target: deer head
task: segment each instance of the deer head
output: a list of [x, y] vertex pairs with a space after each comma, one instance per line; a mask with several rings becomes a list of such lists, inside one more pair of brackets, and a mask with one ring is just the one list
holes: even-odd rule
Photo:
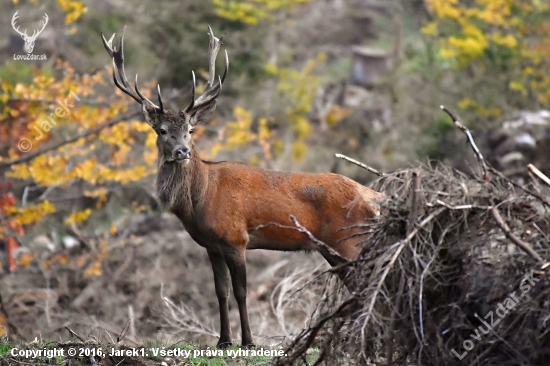
[[187, 107], [176, 114], [164, 108], [159, 85], [157, 85], [158, 106], [140, 92], [137, 81], [137, 73], [135, 80], [134, 91], [129, 84], [124, 71], [123, 42], [125, 27], [117, 47], [112, 46], [114, 35], [107, 41], [102, 33], [103, 43], [108, 53], [113, 59], [113, 80], [117, 87], [141, 105], [144, 119], [157, 132], [157, 145], [161, 162], [187, 164], [191, 158], [193, 143], [191, 137], [194, 126], [210, 121], [216, 106], [216, 99], [219, 95], [228, 70], [228, 59], [227, 52], [225, 52], [225, 68], [222, 78], [219, 77], [215, 85], [215, 60], [224, 36], [218, 39], [214, 36], [211, 28], [209, 27], [210, 44], [209, 49], [209, 75], [206, 87], [202, 95], [195, 99], [195, 75], [192, 70], [193, 85], [192, 90], [192, 100]]
[[42, 28], [39, 30], [34, 30], [32, 36], [27, 36], [27, 29], [23, 32], [19, 31], [19, 26], [16, 26], [16, 21], [19, 16], [17, 10], [16, 13], [13, 15], [11, 23], [14, 30], [19, 33], [25, 42], [24, 49], [27, 53], [32, 53], [36, 39], [42, 32], [45, 28], [47, 24], [49, 19], [46, 13], [44, 15], [44, 19], [42, 23]]

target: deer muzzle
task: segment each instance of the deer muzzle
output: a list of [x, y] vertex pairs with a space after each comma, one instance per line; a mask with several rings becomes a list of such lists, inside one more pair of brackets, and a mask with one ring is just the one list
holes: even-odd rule
[[180, 148], [174, 151], [174, 159], [180, 162], [182, 162], [190, 159], [191, 155], [191, 152], [189, 148]]

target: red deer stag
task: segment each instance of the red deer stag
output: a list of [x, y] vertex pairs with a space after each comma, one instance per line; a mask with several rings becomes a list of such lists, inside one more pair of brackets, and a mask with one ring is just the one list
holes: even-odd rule
[[[288, 251], [317, 250], [333, 266], [355, 258], [360, 251], [357, 238], [348, 236], [360, 229], [338, 230], [344, 227], [364, 222], [378, 214], [380, 201], [384, 196], [346, 177], [332, 173], [320, 174], [296, 173], [271, 171], [234, 162], [212, 162], [201, 160], [194, 146], [192, 135], [194, 127], [211, 120], [228, 68], [228, 56], [225, 52], [225, 70], [222, 77], [215, 79], [215, 60], [222, 41], [209, 29], [210, 42], [208, 56], [209, 75], [204, 93], [195, 100], [195, 76], [193, 72], [192, 100], [187, 107], [176, 114], [165, 108], [158, 86], [158, 106], [145, 97], [138, 88], [136, 75], [135, 93], [130, 86], [124, 72], [123, 42], [124, 30], [117, 47], [112, 46], [113, 36], [108, 42], [102, 34], [104, 46], [113, 60], [113, 79], [117, 87], [141, 104], [144, 120], [157, 132], [158, 164], [157, 189], [160, 204], [179, 218], [194, 241], [206, 249], [213, 269], [216, 293], [219, 303], [221, 329], [218, 348], [231, 343], [231, 332], [228, 315], [228, 302], [230, 277], [240, 315], [243, 347], [253, 345], [246, 304], [247, 289], [245, 249], [264, 249]], [[308, 239], [306, 234], [298, 230], [291, 220], [291, 215], [314, 236], [326, 245]]]

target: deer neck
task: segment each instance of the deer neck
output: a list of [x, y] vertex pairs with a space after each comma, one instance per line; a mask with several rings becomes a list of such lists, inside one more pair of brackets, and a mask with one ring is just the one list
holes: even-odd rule
[[184, 221], [194, 219], [196, 207], [201, 203], [208, 186], [208, 173], [206, 164], [200, 158], [193, 145], [191, 148], [191, 157], [189, 162], [185, 165], [175, 162], [166, 161], [163, 156], [159, 156], [159, 164], [157, 178], [157, 195], [162, 208], [175, 214]]

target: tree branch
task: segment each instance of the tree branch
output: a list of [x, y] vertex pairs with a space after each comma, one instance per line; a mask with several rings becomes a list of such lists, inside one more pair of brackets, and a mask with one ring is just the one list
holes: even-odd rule
[[464, 124], [463, 124], [445, 107], [442, 105], [439, 107], [445, 112], [452, 118], [453, 122], [466, 136], [469, 143], [472, 148], [481, 167], [483, 172], [483, 180], [487, 183], [489, 180], [487, 172], [487, 165], [483, 156], [475, 143], [471, 134]]
[[540, 180], [548, 186], [550, 187], [550, 179], [532, 164], [528, 164], [528, 168], [530, 172], [537, 176]]
[[339, 158], [343, 159], [347, 161], [357, 165], [365, 169], [370, 172], [375, 174], [381, 177], [385, 177], [385, 173], [379, 171], [362, 163], [358, 161], [348, 157], [342, 154], [335, 154], [336, 157]]
[[138, 110], [134, 112], [111, 120], [99, 125], [92, 129], [85, 131], [70, 138], [61, 141], [37, 151], [30, 153], [24, 155], [14, 159], [7, 161], [0, 162], [0, 168], [8, 167], [12, 165], [17, 164], [25, 163], [34, 159], [46, 153], [56, 149], [64, 145], [75, 142], [81, 138], [85, 138], [91, 135], [98, 133], [102, 130], [106, 128], [111, 127], [123, 121], [128, 120], [137, 116], [142, 112]]
[[492, 207], [491, 212], [497, 223], [497, 224], [508, 238], [515, 244], [521, 248], [522, 250], [528, 254], [538, 262], [538, 264], [543, 265], [544, 263], [543, 259], [539, 255], [539, 254], [534, 251], [529, 244], [523, 241], [512, 232], [506, 223], [503, 219], [496, 207]]

